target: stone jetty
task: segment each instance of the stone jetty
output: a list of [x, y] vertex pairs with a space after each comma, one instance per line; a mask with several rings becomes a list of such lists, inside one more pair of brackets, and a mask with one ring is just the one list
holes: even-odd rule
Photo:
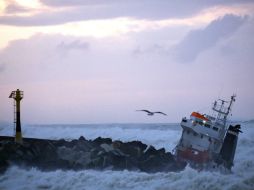
[[124, 142], [118, 141], [113, 141], [109, 138], [103, 138], [99, 137], [93, 140], [88, 140], [81, 136], [80, 138], [69, 141], [63, 139], [57, 140], [52, 140], [28, 138], [23, 138], [23, 144], [15, 143], [13, 137], [0, 136], [0, 173], [4, 172], [10, 165], [17, 165], [21, 167], [35, 167], [44, 171], [50, 171], [58, 169], [67, 170], [82, 170], [86, 169], [105, 170], [125, 170], [146, 172], [150, 173], [159, 172], [174, 172], [184, 170], [186, 163], [176, 161], [174, 156], [170, 152], [166, 152], [164, 148], [156, 149], [152, 146], [146, 145], [139, 141]]

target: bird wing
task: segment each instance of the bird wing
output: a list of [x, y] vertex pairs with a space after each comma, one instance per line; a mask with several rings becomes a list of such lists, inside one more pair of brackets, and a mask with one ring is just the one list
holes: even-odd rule
[[135, 110], [138, 111], [143, 111], [149, 113], [153, 113], [148, 110]]
[[161, 114], [166, 116], [168, 115], [162, 112], [158, 111], [159, 112], [153, 112], [156, 113]]

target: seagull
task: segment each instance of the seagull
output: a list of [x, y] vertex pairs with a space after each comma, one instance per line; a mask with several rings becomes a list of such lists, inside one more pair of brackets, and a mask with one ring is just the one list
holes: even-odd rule
[[152, 116], [157, 113], [157, 114], [161, 114], [166, 116], [168, 115], [164, 113], [159, 111], [153, 112], [152, 112], [148, 110], [135, 110], [138, 111], [142, 111], [147, 113], [147, 115]]

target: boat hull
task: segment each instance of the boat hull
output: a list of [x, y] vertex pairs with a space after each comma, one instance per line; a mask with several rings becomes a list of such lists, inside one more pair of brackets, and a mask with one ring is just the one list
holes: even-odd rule
[[207, 164], [210, 160], [209, 152], [207, 151], [201, 151], [191, 148], [187, 148], [182, 150], [178, 149], [177, 152], [177, 159], [182, 160], [193, 163], [200, 164]]

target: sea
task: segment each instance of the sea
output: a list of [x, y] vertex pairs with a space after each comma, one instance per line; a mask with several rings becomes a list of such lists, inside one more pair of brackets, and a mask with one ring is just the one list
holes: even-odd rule
[[[134, 171], [113, 171], [109, 170], [103, 171], [90, 170], [76, 171], [64, 171], [60, 170], [46, 172], [33, 168], [26, 169], [15, 166], [9, 167], [5, 173], [0, 175], [0, 190], [95, 190], [138, 190], [142, 189], [149, 190], [222, 190], [254, 190], [254, 121], [240, 122], [243, 132], [239, 136], [232, 172], [226, 174], [219, 171], [197, 171], [187, 166], [182, 172], [169, 172], [165, 173], [161, 172], [151, 174]], [[94, 139], [98, 137], [105, 137], [126, 142], [130, 141], [139, 140], [146, 144], [151, 145], [158, 149], [163, 147], [167, 151], [172, 152], [178, 141], [181, 135], [181, 128], [179, 124], [172, 123], [170, 124], [86, 124], [74, 125], [70, 124], [38, 125], [22, 125], [23, 136], [27, 137], [51, 139], [61, 139], [63, 138], [67, 140], [76, 139], [83, 135], [87, 139]], [[0, 126], [0, 135], [13, 135], [13, 125], [2, 123]]]

